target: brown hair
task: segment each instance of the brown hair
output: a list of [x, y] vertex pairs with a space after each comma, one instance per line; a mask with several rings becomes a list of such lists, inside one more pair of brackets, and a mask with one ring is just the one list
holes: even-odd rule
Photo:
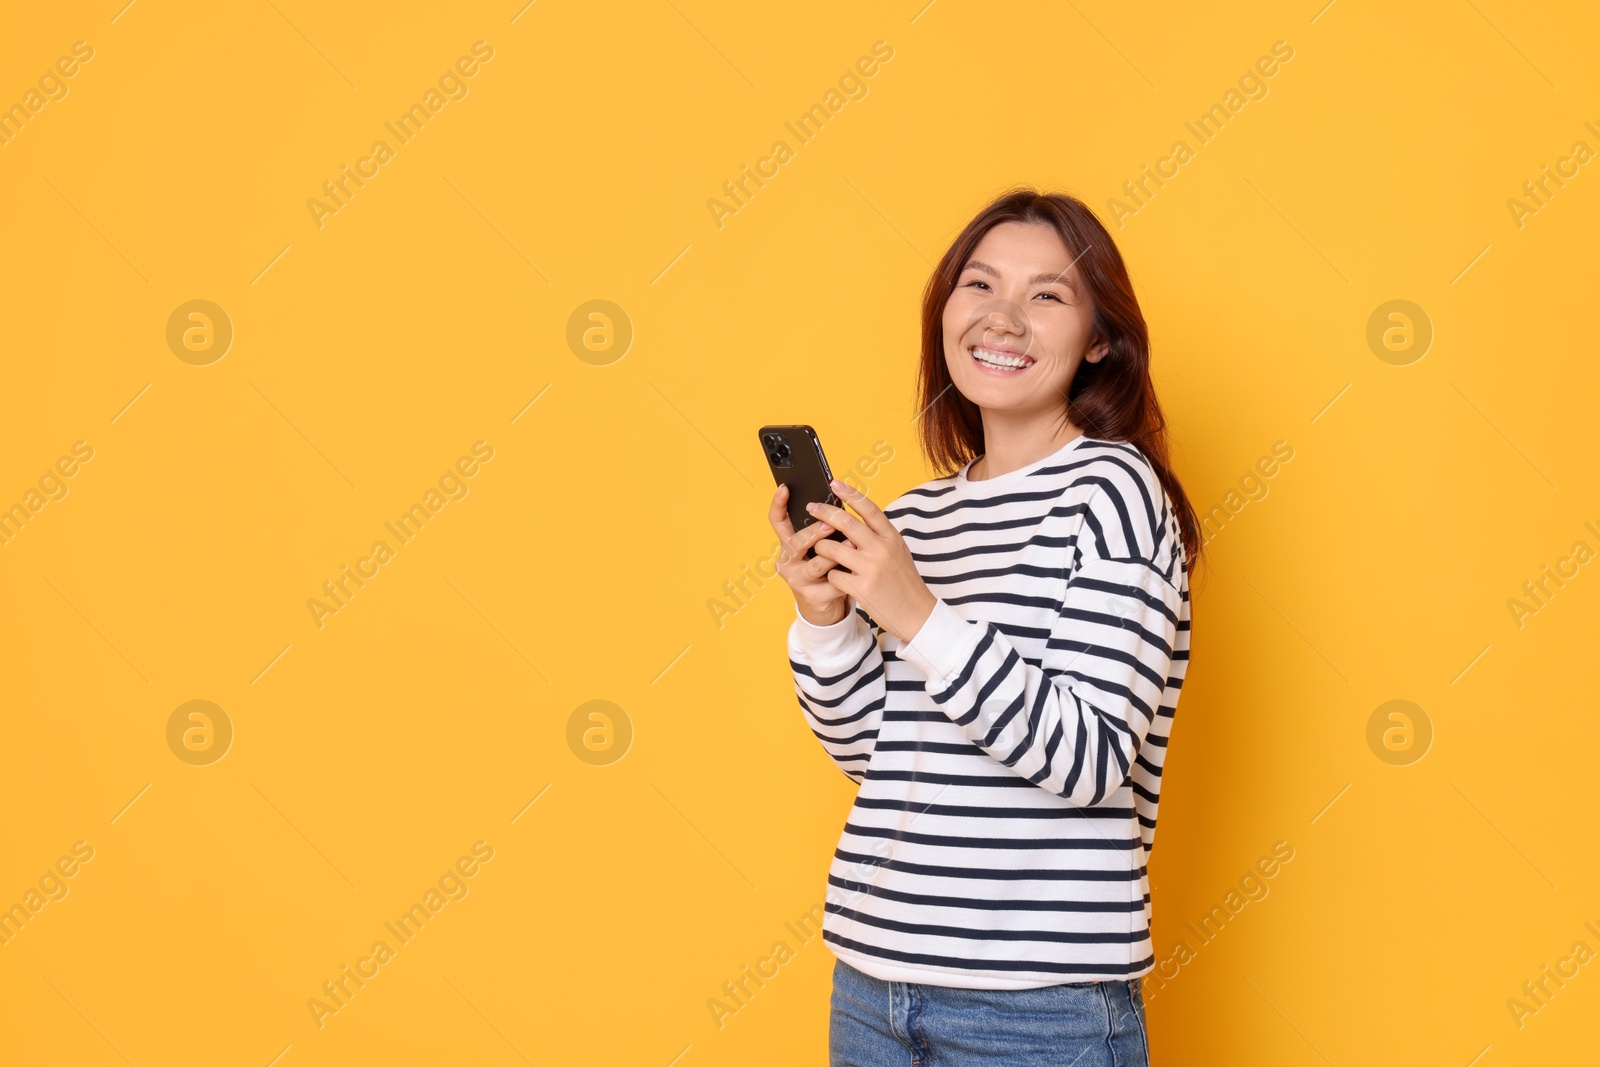
[[980, 408], [954, 388], [945, 356], [942, 322], [945, 305], [967, 260], [988, 231], [1002, 222], [1038, 223], [1053, 227], [1074, 260], [1091, 296], [1093, 311], [1090, 349], [1103, 340], [1110, 341], [1105, 356], [1097, 362], [1081, 362], [1070, 385], [1063, 415], [1096, 439], [1131, 443], [1139, 448], [1157, 474], [1175, 509], [1191, 575], [1203, 549], [1196, 512], [1170, 466], [1166, 424], [1149, 373], [1150, 351], [1148, 332], [1121, 255], [1109, 233], [1090, 209], [1075, 197], [1021, 187], [1001, 195], [978, 213], [952, 243], [928, 280], [923, 297], [918, 406], [922, 452], [938, 477], [950, 475], [985, 451]]

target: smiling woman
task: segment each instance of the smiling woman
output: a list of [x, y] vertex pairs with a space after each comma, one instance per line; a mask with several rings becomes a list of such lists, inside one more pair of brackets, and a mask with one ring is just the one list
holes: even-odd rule
[[968, 224], [939, 263], [924, 293], [919, 405], [923, 451], [940, 474], [880, 508], [864, 493], [836, 481], [833, 489], [850, 508], [812, 504], [817, 521], [796, 533], [779, 490], [768, 516], [786, 546], [778, 570], [797, 598], [787, 649], [805, 723], [859, 791], [830, 864], [823, 934], [836, 959], [829, 1041], [833, 1065], [897, 1063], [1140, 1065], [1148, 1062], [1140, 981], [1154, 966], [1148, 869], [1168, 740], [1189, 653], [1189, 578], [1200, 549], [1194, 511], [1168, 465], [1163, 419], [1150, 381], [1147, 331], [1119, 252], [1099, 220], [1075, 198], [1023, 190], [999, 198]]

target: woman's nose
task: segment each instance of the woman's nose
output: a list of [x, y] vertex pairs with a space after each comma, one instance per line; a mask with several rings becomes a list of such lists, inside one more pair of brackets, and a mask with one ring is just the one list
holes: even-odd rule
[[995, 300], [989, 302], [982, 310], [986, 328], [996, 332], [1023, 333], [1028, 330], [1029, 320], [1023, 308], [1009, 300]]

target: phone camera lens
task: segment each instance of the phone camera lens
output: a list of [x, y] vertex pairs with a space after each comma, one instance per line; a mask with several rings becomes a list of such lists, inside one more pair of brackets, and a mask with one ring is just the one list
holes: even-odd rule
[[769, 462], [775, 467], [789, 468], [793, 466], [792, 451], [783, 434], [776, 432], [762, 433], [762, 442]]

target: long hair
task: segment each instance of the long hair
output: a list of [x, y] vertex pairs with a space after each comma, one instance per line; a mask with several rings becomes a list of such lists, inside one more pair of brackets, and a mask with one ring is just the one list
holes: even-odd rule
[[945, 306], [963, 267], [987, 231], [1004, 222], [1039, 223], [1053, 227], [1076, 264], [1093, 300], [1091, 348], [1102, 340], [1110, 342], [1102, 360], [1080, 363], [1071, 382], [1063, 414], [1093, 438], [1135, 444], [1151, 464], [1175, 509], [1191, 575], [1203, 550], [1196, 512], [1171, 468], [1165, 420], [1149, 373], [1150, 351], [1148, 331], [1121, 256], [1111, 236], [1091, 210], [1075, 197], [1020, 187], [1000, 196], [977, 214], [954, 240], [929, 278], [923, 296], [918, 415], [922, 452], [938, 477], [952, 474], [985, 451], [980, 408], [954, 388], [945, 356], [942, 320]]

